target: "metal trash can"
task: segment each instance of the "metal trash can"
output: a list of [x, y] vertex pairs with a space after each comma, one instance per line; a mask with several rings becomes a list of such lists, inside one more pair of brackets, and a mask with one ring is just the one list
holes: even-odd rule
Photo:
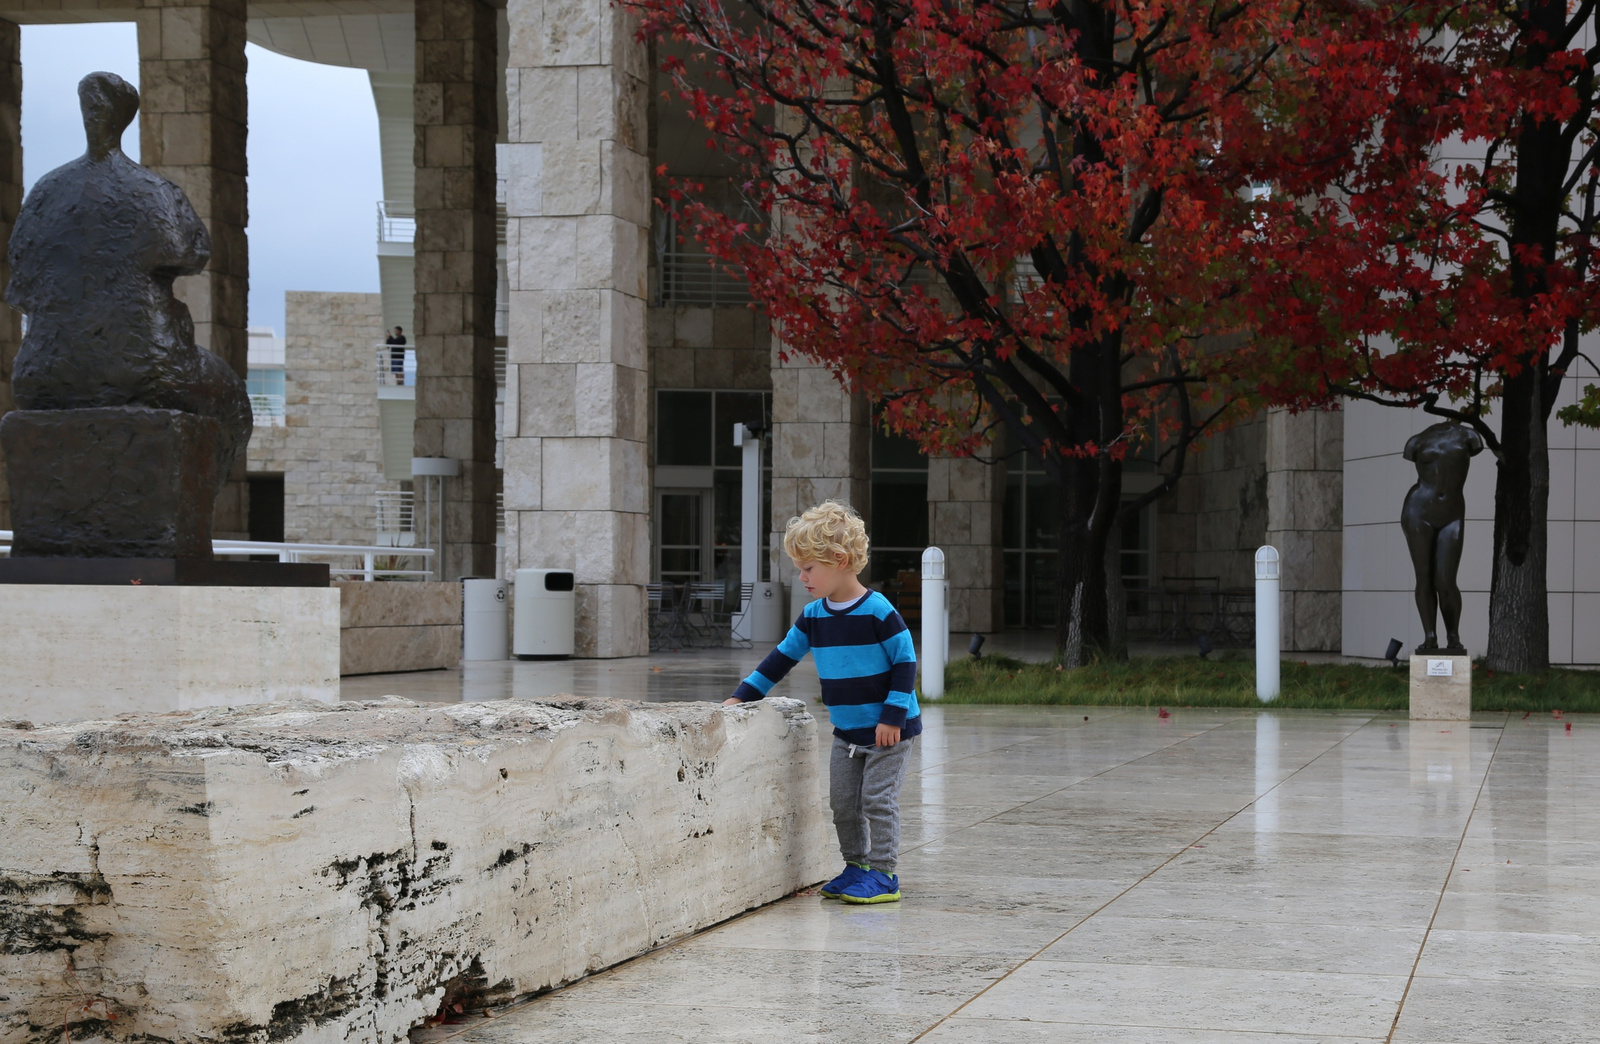
[[537, 569], [520, 569], [515, 571], [515, 587], [512, 652], [520, 659], [570, 658], [575, 650], [575, 596], [574, 573], [569, 570]]
[[504, 660], [509, 658], [507, 600], [508, 596], [507, 583], [501, 580], [469, 577], [462, 577], [463, 643], [462, 659], [466, 661], [485, 660]]
[[787, 633], [788, 622], [785, 615], [784, 592], [780, 584], [772, 582], [758, 582], [753, 585], [750, 609], [749, 632], [752, 643], [757, 646], [771, 645], [780, 642]]

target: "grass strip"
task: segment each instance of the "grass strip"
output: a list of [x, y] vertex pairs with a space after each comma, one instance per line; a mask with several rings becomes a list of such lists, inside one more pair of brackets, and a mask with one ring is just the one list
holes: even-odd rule
[[[1234, 654], [1208, 659], [1196, 657], [1137, 658], [1121, 663], [1101, 663], [1070, 671], [996, 655], [956, 661], [947, 667], [944, 703], [1031, 705], [1217, 707], [1256, 707], [1254, 659]], [[1281, 694], [1274, 707], [1327, 710], [1406, 711], [1410, 681], [1406, 670], [1356, 664], [1308, 663], [1286, 660], [1281, 667]], [[1600, 713], [1600, 672], [1555, 669], [1532, 676], [1496, 674], [1474, 663], [1473, 708], [1480, 711]]]

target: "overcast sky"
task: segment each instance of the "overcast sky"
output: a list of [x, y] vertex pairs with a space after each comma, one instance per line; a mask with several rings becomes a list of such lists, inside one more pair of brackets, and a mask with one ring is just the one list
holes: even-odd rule
[[[382, 195], [376, 112], [365, 71], [300, 62], [248, 45], [248, 88], [250, 102], [248, 152], [249, 175], [250, 325], [269, 326], [284, 335], [284, 291], [378, 292], [379, 287], [375, 248], [375, 205]], [[133, 23], [22, 27], [24, 180], [27, 187], [51, 169], [82, 154], [85, 144], [76, 95], [76, 82], [89, 71], [106, 70], [138, 83], [137, 40]], [[139, 158], [137, 124], [125, 134], [124, 149], [132, 158]]]

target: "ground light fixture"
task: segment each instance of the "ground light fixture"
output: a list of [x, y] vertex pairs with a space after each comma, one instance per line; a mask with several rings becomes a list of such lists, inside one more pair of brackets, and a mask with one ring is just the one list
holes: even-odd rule
[[1394, 667], [1399, 668], [1398, 656], [1403, 646], [1402, 640], [1391, 638], [1384, 656]]
[[1213, 650], [1212, 644], [1207, 633], [1199, 633], [1196, 638], [1200, 658], [1206, 659]]
[[978, 633], [974, 632], [971, 637], [968, 650], [971, 657], [975, 659], [981, 659], [981, 650], [986, 640], [984, 636]]

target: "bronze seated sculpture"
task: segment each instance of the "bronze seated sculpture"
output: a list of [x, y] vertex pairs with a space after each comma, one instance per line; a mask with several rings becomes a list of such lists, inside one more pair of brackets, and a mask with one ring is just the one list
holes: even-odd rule
[[0, 427], [11, 492], [13, 558], [45, 557], [210, 560], [214, 501], [251, 437], [252, 413], [243, 382], [223, 358], [195, 344], [191, 313], [173, 294], [174, 278], [202, 272], [211, 257], [210, 236], [180, 187], [126, 158], [118, 143], [140, 105], [137, 90], [112, 73], [92, 73], [78, 87], [88, 146], [86, 154], [40, 178], [23, 205], [10, 240], [8, 301], [28, 318], [12, 379], [18, 410], [6, 415]]

